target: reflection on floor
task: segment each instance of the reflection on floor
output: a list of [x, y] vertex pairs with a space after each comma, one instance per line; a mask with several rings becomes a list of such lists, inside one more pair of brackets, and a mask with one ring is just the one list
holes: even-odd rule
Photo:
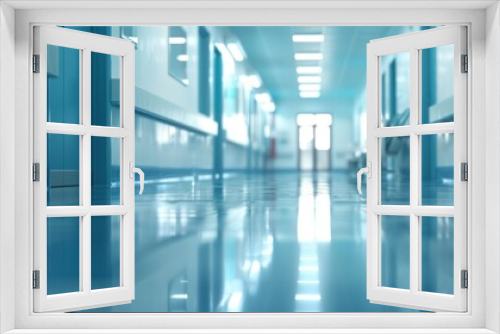
[[[349, 179], [347, 173], [330, 173], [234, 174], [215, 181], [208, 177], [191, 177], [147, 183], [144, 195], [136, 197], [136, 298], [131, 304], [93, 310], [100, 312], [399, 312], [409, 312], [413, 310], [372, 304], [366, 298], [366, 200], [357, 194], [356, 187]], [[427, 222], [428, 227], [424, 228], [422, 261], [428, 277], [423, 283], [425, 291], [450, 293], [445, 289], [450, 279], [450, 254], [445, 248], [453, 243], [452, 222], [443, 219]], [[388, 219], [384, 226], [382, 269], [385, 282], [390, 286], [409, 280], [408, 250], [404, 251], [407, 228]], [[451, 250], [451, 272], [453, 254]]]

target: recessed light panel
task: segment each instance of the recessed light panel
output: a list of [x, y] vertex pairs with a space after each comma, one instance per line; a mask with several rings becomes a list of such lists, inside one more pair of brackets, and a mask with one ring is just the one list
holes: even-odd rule
[[301, 91], [300, 93], [300, 97], [303, 98], [319, 98], [320, 96], [320, 92], [318, 91]]
[[322, 60], [323, 58], [323, 54], [321, 53], [295, 53], [294, 55], [294, 59], [297, 61], [309, 61]]
[[319, 91], [321, 89], [321, 85], [319, 84], [300, 84], [299, 86], [299, 90], [302, 91]]
[[321, 73], [322, 69], [318, 66], [298, 66], [297, 69], [297, 73], [300, 74], [317, 74]]
[[324, 35], [322, 34], [294, 34], [292, 38], [294, 43], [319, 43], [324, 41]]

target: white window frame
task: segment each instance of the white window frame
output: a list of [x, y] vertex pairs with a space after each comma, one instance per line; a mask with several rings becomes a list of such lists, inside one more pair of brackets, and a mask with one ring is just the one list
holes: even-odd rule
[[[467, 270], [467, 232], [467, 182], [461, 180], [460, 169], [461, 163], [467, 163], [467, 133], [466, 129], [467, 101], [467, 73], [461, 73], [461, 56], [466, 54], [466, 28], [462, 26], [448, 26], [374, 40], [367, 47], [367, 117], [368, 121], [367, 160], [371, 176], [367, 180], [367, 295], [370, 302], [426, 310], [444, 310], [462, 312], [466, 310], [467, 289], [461, 288], [461, 270]], [[438, 217], [454, 217], [453, 270], [453, 294], [441, 294], [422, 291], [422, 281], [421, 254], [422, 249], [421, 220], [423, 216]], [[439, 47], [453, 44], [453, 75], [454, 122], [444, 123], [422, 124], [421, 97], [422, 84], [421, 75], [422, 71], [421, 50]], [[421, 136], [441, 133], [454, 133], [453, 157], [454, 183], [454, 206], [426, 206], [421, 204], [421, 173], [422, 153]], [[410, 123], [404, 126], [384, 127], [382, 121], [381, 98], [381, 56], [399, 54], [403, 52], [410, 53]], [[409, 290], [385, 287], [381, 285], [382, 269], [381, 232], [382, 216], [397, 215], [408, 217], [409, 229]], [[394, 137], [407, 136], [410, 143], [409, 163], [410, 167], [409, 205], [385, 205], [382, 201], [381, 181], [383, 176], [381, 165], [381, 139]]]
[[[34, 84], [34, 162], [40, 163], [39, 180], [33, 184], [34, 214], [34, 269], [39, 271], [39, 288], [34, 290], [34, 308], [35, 312], [70, 311], [127, 303], [134, 299], [135, 285], [135, 254], [134, 250], [135, 206], [134, 162], [135, 158], [135, 89], [134, 70], [135, 48], [131, 41], [61, 28], [37, 26], [34, 29], [34, 53], [39, 55], [39, 73], [33, 76]], [[80, 78], [79, 87], [80, 93], [79, 124], [73, 124], [47, 122], [47, 65], [48, 61], [47, 44], [79, 50]], [[79, 291], [75, 292], [47, 295], [47, 221], [48, 217], [79, 217], [79, 256]], [[79, 206], [47, 206], [47, 134], [79, 135]], [[105, 289], [91, 290], [91, 220], [93, 216], [120, 216], [120, 229], [119, 286]], [[93, 51], [118, 57], [120, 64], [120, 96], [119, 127], [91, 125], [91, 55]], [[93, 137], [114, 138], [119, 139], [120, 185], [120, 203], [115, 205], [91, 205], [91, 141]]]
[[[142, 10], [132, 9], [101, 10], [105, 1], [76, 3], [80, 9], [56, 9], [54, 2], [38, 1], [25, 6], [37, 6], [37, 9], [15, 11], [6, 3], [1, 3], [0, 24], [0, 90], [0, 159], [2, 163], [0, 171], [1, 267], [1, 331], [17, 329], [16, 333], [24, 333], [23, 329], [62, 329], [60, 333], [83, 328], [96, 333], [101, 329], [138, 329], [137, 333], [144, 333], [146, 328], [169, 329], [190, 328], [192, 332], [235, 332], [250, 328], [255, 332], [298, 332], [293, 328], [316, 333], [339, 332], [343, 329], [356, 328], [365, 333], [375, 332], [381, 328], [393, 328], [382, 332], [403, 333], [417, 327], [422, 332], [450, 332], [454, 329], [465, 328], [467, 333], [487, 333], [500, 330], [499, 227], [500, 177], [498, 171], [500, 153], [498, 149], [500, 126], [498, 92], [500, 88], [499, 57], [500, 41], [498, 5], [494, 4], [486, 11], [486, 6], [492, 3], [456, 2], [463, 9], [450, 9], [451, 2], [433, 1], [433, 5], [444, 9], [429, 8], [413, 9], [419, 5], [409, 5], [407, 9], [387, 9], [387, 2], [370, 2], [369, 9], [358, 8], [357, 2], [339, 1], [336, 6], [345, 8], [326, 8], [324, 3], [309, 1], [296, 2], [293, 9], [285, 9], [289, 4], [269, 1], [255, 4], [253, 9], [245, 9], [242, 1], [232, 5], [234, 9], [222, 9], [214, 2], [203, 2], [208, 8], [191, 7], [187, 10], [172, 8]], [[468, 133], [472, 134], [468, 143], [469, 168], [468, 211], [469, 230], [468, 251], [469, 284], [468, 313], [403, 314], [377, 314], [369, 313], [335, 314], [328, 313], [312, 314], [34, 314], [31, 284], [32, 256], [32, 184], [30, 180], [32, 149], [32, 83], [31, 66], [32, 26], [39, 24], [80, 25], [327, 25], [401, 25], [403, 21], [405, 25], [435, 25], [460, 24], [468, 26], [469, 75], [468, 80]], [[69, 6], [68, 2], [61, 2], [60, 6]], [[486, 171], [491, 172], [486, 182]], [[491, 67], [486, 72], [485, 64]], [[120, 6], [120, 2], [109, 6]], [[399, 0], [397, 6], [404, 6]]]

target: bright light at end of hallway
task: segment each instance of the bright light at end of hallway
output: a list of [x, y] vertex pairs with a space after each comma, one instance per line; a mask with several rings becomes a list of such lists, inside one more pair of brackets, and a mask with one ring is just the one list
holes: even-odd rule
[[301, 61], [322, 60], [323, 58], [323, 54], [321, 53], [295, 53], [294, 55], [294, 59], [297, 61]]
[[322, 72], [322, 71], [321, 67], [317, 66], [300, 66], [298, 67], [297, 68], [297, 73], [300, 74], [318, 74]]
[[300, 93], [300, 97], [303, 98], [319, 98], [320, 96], [320, 92], [318, 91], [301, 91]]
[[294, 43], [320, 43], [324, 41], [324, 35], [322, 34], [297, 34], [292, 37]]

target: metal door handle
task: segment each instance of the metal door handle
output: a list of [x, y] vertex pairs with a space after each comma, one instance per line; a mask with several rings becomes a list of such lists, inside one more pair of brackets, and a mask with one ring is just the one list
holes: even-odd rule
[[357, 188], [360, 195], [362, 194], [361, 185], [361, 180], [362, 174], [367, 173], [367, 178], [371, 178], [371, 162], [368, 162], [367, 164], [368, 166], [364, 168], [361, 168], [357, 173]]
[[136, 178], [134, 176], [135, 173], [139, 174], [140, 178], [140, 190], [139, 194], [141, 195], [143, 193], [144, 187], [144, 172], [139, 168], [134, 167], [134, 162], [130, 162], [129, 164], [130, 178], [132, 179]]

